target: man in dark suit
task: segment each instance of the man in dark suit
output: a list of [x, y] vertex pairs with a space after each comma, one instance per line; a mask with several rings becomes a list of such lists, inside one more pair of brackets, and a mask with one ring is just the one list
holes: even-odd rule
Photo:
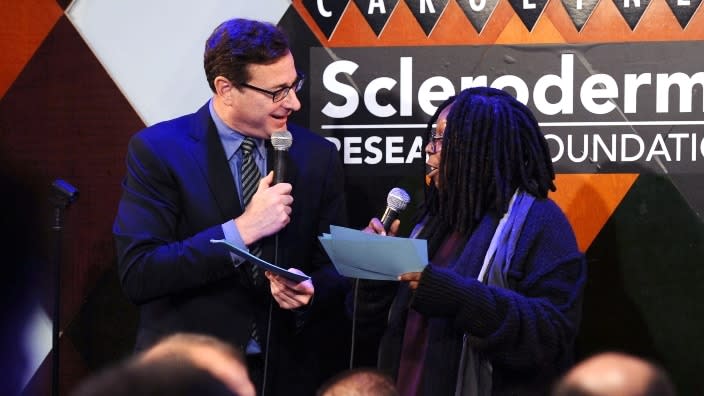
[[[134, 135], [129, 144], [124, 190], [114, 225], [120, 280], [126, 295], [141, 309], [136, 350], [143, 350], [164, 336], [178, 332], [192, 332], [213, 335], [246, 351], [250, 374], [260, 394], [281, 394], [312, 394], [320, 383], [343, 367], [349, 349], [345, 347], [347, 329], [342, 303], [349, 283], [336, 273], [316, 238], [332, 224], [346, 224], [343, 175], [339, 156], [333, 144], [305, 129], [287, 124], [288, 115], [302, 107], [296, 95], [304, 79], [297, 71], [285, 36], [275, 25], [237, 18], [219, 25], [206, 42], [204, 60], [206, 76], [214, 97], [195, 113], [151, 126]], [[310, 275], [312, 280], [295, 283], [268, 273], [256, 274], [251, 265], [210, 240], [224, 238], [279, 266]], [[289, 129], [294, 139], [287, 158], [287, 181], [273, 184], [271, 134]], [[250, 202], [244, 202], [243, 164], [251, 154], [262, 177]], [[250, 154], [244, 152], [245, 140], [255, 145]]]

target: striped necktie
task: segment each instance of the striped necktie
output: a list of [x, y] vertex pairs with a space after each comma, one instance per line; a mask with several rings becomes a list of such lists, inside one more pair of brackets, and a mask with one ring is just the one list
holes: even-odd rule
[[[254, 152], [256, 145], [255, 140], [250, 137], [246, 137], [240, 146], [242, 151], [241, 177], [242, 197], [244, 208], [248, 205], [257, 189], [261, 175], [254, 157]], [[251, 279], [255, 287], [261, 282], [261, 275], [257, 266], [253, 263], [249, 263], [249, 267]], [[250, 334], [251, 338], [261, 345], [256, 319], [251, 323]], [[249, 247], [250, 253], [256, 256], [260, 256], [262, 248], [257, 242]]]
[[[247, 136], [241, 144], [242, 155], [241, 178], [243, 205], [245, 207], [248, 205], [257, 189], [261, 174], [254, 158], [254, 152], [256, 145], [255, 140]], [[250, 263], [252, 280], [255, 285], [259, 283], [261, 275], [257, 266]], [[259, 257], [262, 250], [259, 243], [255, 243], [249, 247], [250, 253]]]
[[247, 206], [257, 189], [259, 180], [261, 175], [255, 160], [253, 152], [256, 145], [254, 139], [247, 136], [241, 144], [242, 156], [241, 174], [242, 198], [244, 207]]

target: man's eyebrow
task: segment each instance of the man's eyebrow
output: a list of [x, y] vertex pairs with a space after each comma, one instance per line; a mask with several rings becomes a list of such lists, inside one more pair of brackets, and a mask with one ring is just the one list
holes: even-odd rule
[[276, 87], [274, 88], [277, 89], [288, 88], [292, 86], [298, 79], [298, 77], [297, 75], [291, 83], [282, 83]]

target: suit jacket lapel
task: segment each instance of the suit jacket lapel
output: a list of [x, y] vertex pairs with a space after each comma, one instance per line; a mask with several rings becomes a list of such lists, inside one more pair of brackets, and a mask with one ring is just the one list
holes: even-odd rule
[[190, 135], [193, 140], [192, 153], [201, 170], [220, 211], [224, 218], [233, 218], [242, 213], [242, 209], [238, 197], [232, 174], [228, 164], [227, 159], [209, 110], [207, 103], [194, 114]]

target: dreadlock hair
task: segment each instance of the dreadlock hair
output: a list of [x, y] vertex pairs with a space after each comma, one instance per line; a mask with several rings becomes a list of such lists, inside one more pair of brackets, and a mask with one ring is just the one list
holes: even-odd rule
[[521, 189], [539, 198], [547, 198], [548, 190], [555, 191], [553, 180], [555, 176], [547, 143], [530, 109], [509, 94], [501, 90], [485, 87], [464, 89], [452, 103], [444, 135], [439, 173], [440, 187], [437, 200], [439, 219], [453, 230], [465, 234], [471, 232], [485, 214], [492, 210], [501, 216], [507, 211], [509, 202], [516, 189]]
[[[425, 199], [420, 209], [418, 221], [427, 214], [437, 214], [437, 201], [438, 191], [434, 183], [425, 184]], [[427, 147], [428, 143], [431, 142], [431, 134], [433, 130], [433, 125], [436, 124], [437, 120], [444, 109], [451, 105], [457, 96], [450, 96], [439, 106], [428, 122], [425, 129], [425, 139], [422, 147]]]
[[[451, 230], [446, 222], [440, 221], [438, 214], [438, 190], [434, 183], [431, 182], [426, 184], [424, 189], [425, 197], [424, 201], [421, 205], [414, 219], [414, 223], [425, 223], [418, 237], [427, 240], [428, 246], [428, 252], [430, 257], [434, 256], [447, 235]], [[437, 109], [428, 122], [425, 129], [425, 138], [423, 147], [426, 147], [431, 140], [431, 133], [441, 113], [454, 102], [456, 96], [451, 96], [442, 103]]]

